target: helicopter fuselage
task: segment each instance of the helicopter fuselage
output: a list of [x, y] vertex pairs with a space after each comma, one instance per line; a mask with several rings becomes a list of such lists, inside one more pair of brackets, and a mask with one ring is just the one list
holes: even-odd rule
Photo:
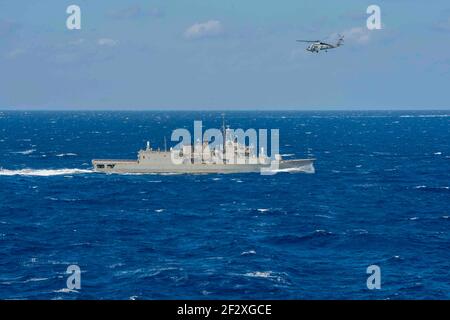
[[318, 43], [314, 43], [310, 45], [305, 49], [310, 52], [314, 52], [318, 53], [322, 50], [324, 50], [333, 49], [337, 47], [335, 46], [330, 45], [326, 44]]

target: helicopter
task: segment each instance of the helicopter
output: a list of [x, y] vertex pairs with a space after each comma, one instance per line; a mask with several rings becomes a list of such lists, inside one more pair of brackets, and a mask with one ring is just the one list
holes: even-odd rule
[[312, 53], [318, 53], [324, 49], [326, 53], [330, 49], [334, 49], [339, 47], [343, 45], [344, 41], [344, 36], [339, 34], [339, 38], [335, 44], [332, 44], [326, 43], [320, 40], [297, 40], [297, 42], [301, 42], [312, 43], [305, 49], [308, 51]]

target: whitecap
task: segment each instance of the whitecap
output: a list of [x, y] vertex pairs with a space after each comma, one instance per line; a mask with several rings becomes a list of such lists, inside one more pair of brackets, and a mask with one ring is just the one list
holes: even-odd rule
[[416, 189], [429, 189], [427, 188], [434, 189], [442, 189], [449, 190], [450, 188], [449, 186], [433, 187], [429, 187], [424, 185], [420, 185], [420, 186], [413, 187]]
[[450, 114], [424, 114], [422, 115], [402, 115], [399, 117], [404, 118], [417, 118], [415, 117], [422, 118], [433, 118], [437, 117], [438, 118], [442, 117], [442, 118], [446, 117], [450, 117]]
[[252, 255], [256, 254], [256, 251], [254, 250], [248, 250], [250, 251], [245, 251], [240, 254], [243, 256], [248, 255]]
[[273, 277], [273, 275], [272, 271], [267, 271], [261, 272], [258, 271], [254, 272], [250, 272], [243, 275], [250, 277], [264, 278], [268, 278]]
[[55, 290], [52, 292], [59, 293], [78, 293], [78, 291], [73, 289], [65, 288], [59, 290]]
[[262, 212], [266, 212], [270, 210], [271, 209], [265, 208], [259, 208], [261, 209], [257, 209], [257, 211]]
[[353, 229], [353, 232], [356, 232], [361, 235], [364, 234], [368, 234], [369, 232], [365, 229]]
[[48, 278], [30, 278], [32, 279], [25, 280], [24, 283], [32, 282], [36, 282], [48, 280]]
[[60, 157], [73, 156], [77, 156], [77, 154], [73, 153], [60, 153], [62, 154], [57, 154], [56, 157]]
[[165, 209], [156, 209], [155, 212], [160, 213], [165, 211]]
[[272, 271], [257, 271], [253, 272], [249, 272], [243, 275], [245, 276], [255, 278], [260, 278], [267, 279], [281, 283], [285, 283], [286, 281], [284, 278], [285, 274], [281, 273], [276, 273]]
[[28, 150], [13, 152], [10, 153], [16, 154], [29, 155], [35, 152], [37, 150], [35, 149], [28, 149]]
[[316, 214], [318, 215], [314, 215], [317, 217], [329, 219], [332, 219], [333, 217], [328, 215]]

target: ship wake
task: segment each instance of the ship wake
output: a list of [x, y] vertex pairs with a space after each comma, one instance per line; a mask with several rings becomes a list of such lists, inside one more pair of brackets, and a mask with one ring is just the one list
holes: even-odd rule
[[315, 168], [313, 164], [308, 164], [310, 165], [305, 165], [296, 167], [286, 168], [270, 170], [266, 170], [269, 172], [278, 173], [284, 173], [282, 172], [289, 173], [303, 173], [314, 174], [315, 172]]
[[92, 173], [94, 170], [78, 169], [71, 169], [67, 168], [61, 169], [31, 169], [27, 168], [27, 169], [14, 170], [2, 169], [0, 167], [0, 176], [37, 176], [42, 177], [55, 176], [59, 176], [79, 174], [85, 174]]

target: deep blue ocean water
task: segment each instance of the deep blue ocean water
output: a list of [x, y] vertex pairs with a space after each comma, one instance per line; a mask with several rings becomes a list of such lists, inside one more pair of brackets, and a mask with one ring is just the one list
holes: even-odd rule
[[[4, 112], [0, 113], [0, 268], [0, 299], [282, 299], [450, 299], [450, 115], [448, 111], [350, 112], [226, 112], [226, 119], [232, 128], [280, 128], [281, 154], [317, 158], [315, 174], [295, 174], [281, 173], [271, 176], [255, 174], [209, 175], [104, 175], [90, 172], [92, 158], [135, 158], [137, 150], [144, 147], [148, 139], [154, 147], [163, 147], [164, 136], [169, 137], [173, 129], [183, 127], [192, 129], [194, 120], [202, 120], [206, 128], [221, 126], [221, 112]], [[66, 287], [66, 268], [73, 263], [81, 268], [81, 290], [69, 291]], [[381, 290], [368, 290], [366, 268], [374, 264], [381, 268]]]

